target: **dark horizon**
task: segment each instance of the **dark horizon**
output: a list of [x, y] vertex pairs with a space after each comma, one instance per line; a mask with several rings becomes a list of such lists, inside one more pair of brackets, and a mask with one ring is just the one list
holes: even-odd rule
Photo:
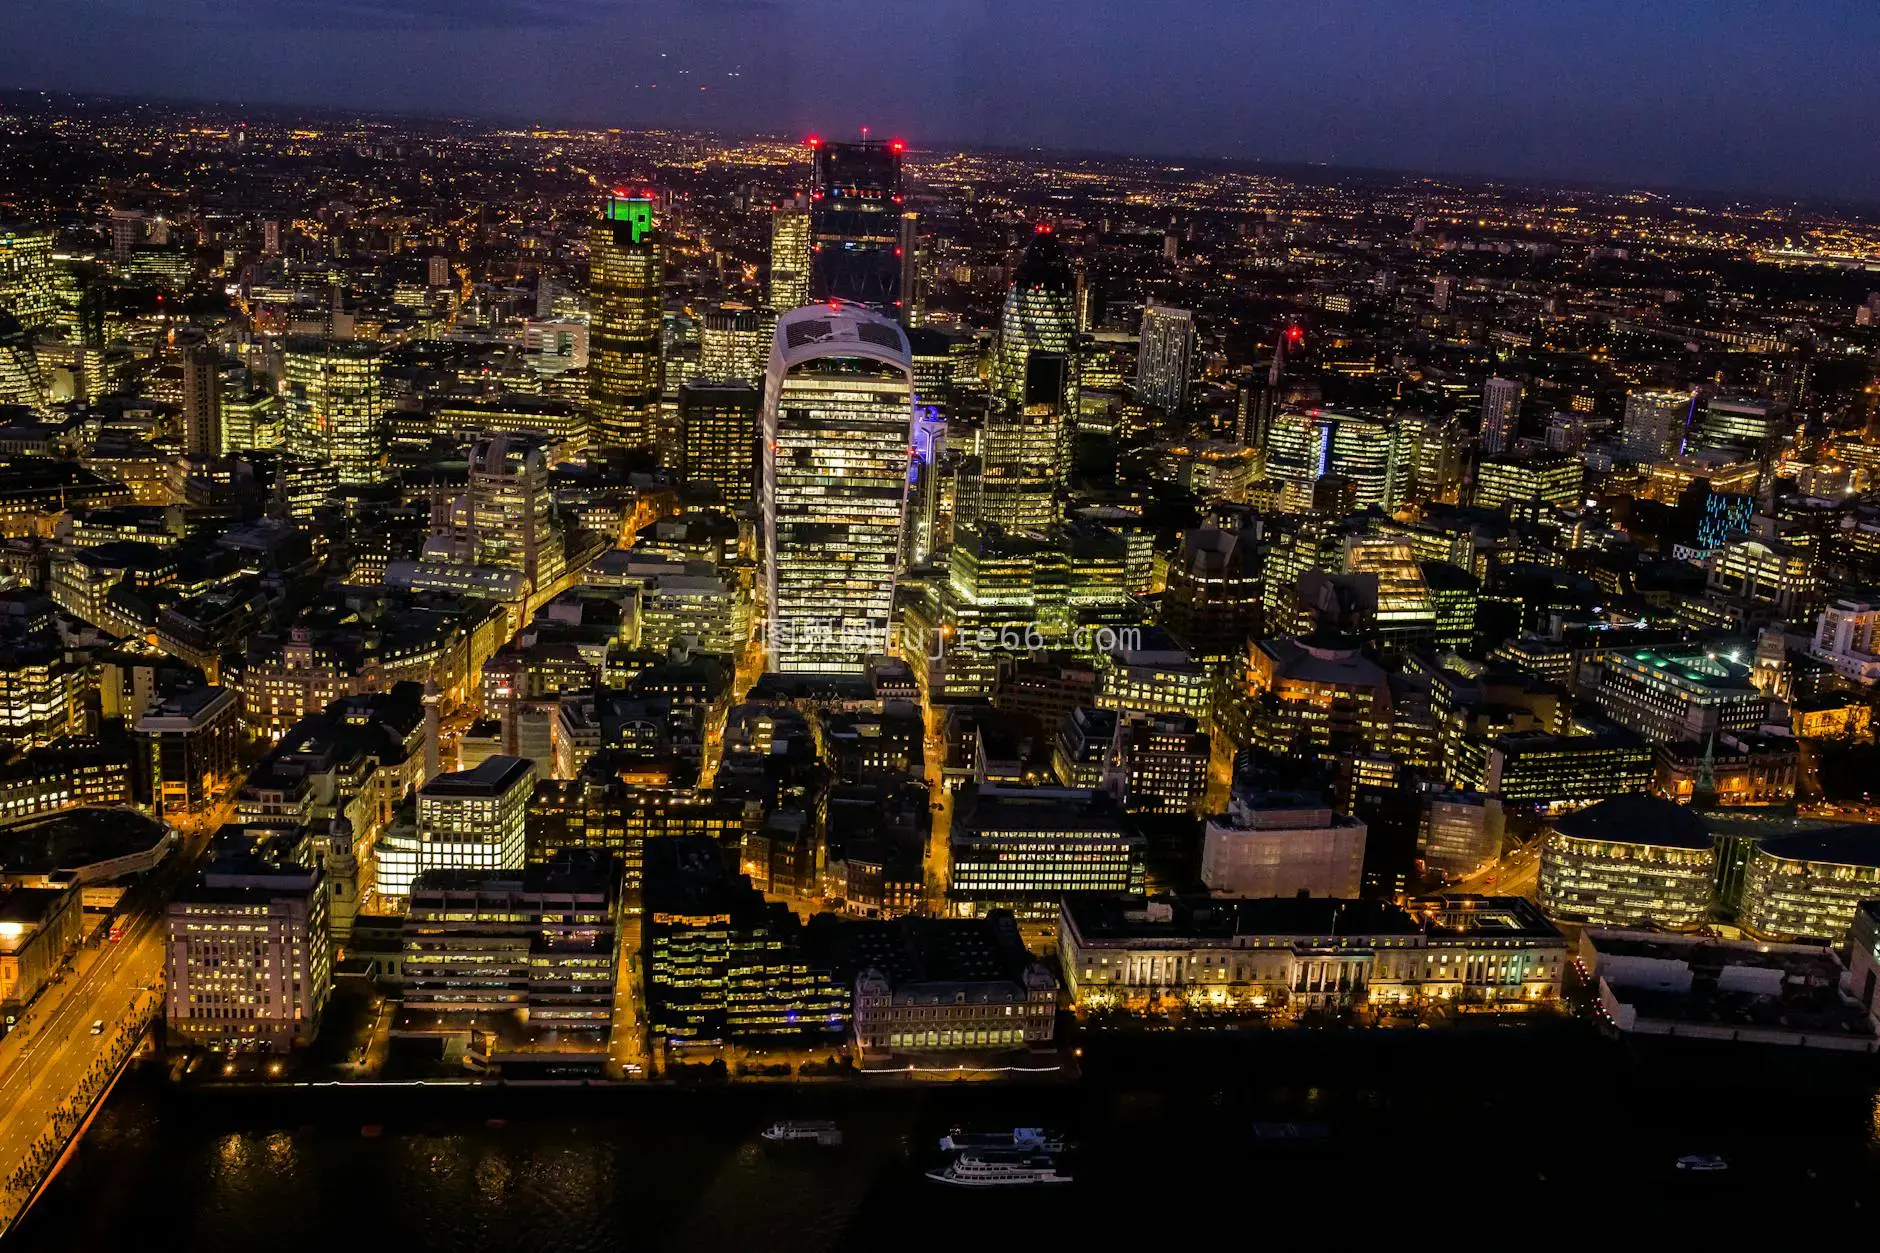
[[[1880, 213], [1880, 192], [1873, 196], [1787, 195], [1741, 189], [1469, 170], [1361, 165], [1280, 158], [970, 141], [914, 135], [907, 138], [911, 155], [947, 150], [1008, 155], [1036, 154], [1053, 158], [1202, 166], [1233, 170], [1257, 170], [1301, 182], [1315, 176], [1333, 182], [1355, 179], [1435, 179], [1467, 188], [1502, 186], [1528, 190], [1599, 194], [1637, 193], [1742, 203], [1762, 208], [1789, 206], [1799, 210], [1830, 211], [1860, 215]], [[70, 91], [0, 86], [0, 103], [25, 95], [122, 107], [151, 106], [180, 110], [223, 111], [261, 118], [369, 120], [378, 123], [436, 124], [449, 123], [493, 128], [537, 126], [547, 129], [649, 133], [665, 131], [727, 139], [796, 139], [799, 132], [773, 129], [678, 125], [630, 127], [593, 119], [548, 119], [487, 113], [363, 108], [295, 101], [246, 101], [227, 98]], [[799, 129], [804, 134], [844, 137], [825, 126]]]
[[121, 0], [72, 0], [57, 6], [10, 5], [0, 22], [0, 82], [20, 89], [435, 116], [513, 117], [543, 124], [791, 133], [839, 116], [876, 118], [881, 129], [971, 146], [1389, 170], [1481, 171], [1454, 177], [1718, 192], [1786, 200], [1880, 203], [1880, 146], [1853, 109], [1880, 41], [1880, 8], [1835, 0], [1791, 11], [1750, 0], [1665, 0], [1647, 10], [1594, 0], [1567, 9], [1521, 0], [1490, 6], [1459, 0], [1395, 6], [1364, 0], [1312, 5], [1180, 0], [1152, 9], [1061, 0], [1002, 6], [990, 0], [811, 0], [790, 6], [775, 0], [452, 0], [181, 0], [156, 12]]

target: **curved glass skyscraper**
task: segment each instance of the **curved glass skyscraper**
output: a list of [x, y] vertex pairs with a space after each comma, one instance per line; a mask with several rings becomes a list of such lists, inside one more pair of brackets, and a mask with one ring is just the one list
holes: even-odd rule
[[774, 671], [861, 673], [868, 655], [887, 652], [910, 466], [913, 419], [913, 372], [909, 344], [899, 324], [856, 304], [833, 302], [801, 308], [779, 318], [766, 381], [763, 416], [763, 497], [769, 664]]
[[1026, 361], [1034, 351], [1063, 354], [1069, 366], [1066, 385], [1065, 411], [1076, 412], [1076, 349], [1075, 278], [1072, 266], [1053, 229], [1041, 222], [1015, 270], [1001, 316], [998, 355], [998, 383], [1006, 400], [1024, 405], [1027, 387]]

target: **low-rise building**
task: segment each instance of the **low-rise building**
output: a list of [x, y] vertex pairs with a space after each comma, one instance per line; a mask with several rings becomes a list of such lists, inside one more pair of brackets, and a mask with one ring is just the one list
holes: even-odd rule
[[1243, 898], [1308, 896], [1355, 899], [1361, 887], [1367, 828], [1364, 822], [1336, 812], [1316, 794], [1247, 792], [1236, 788], [1226, 813], [1208, 817], [1204, 832], [1201, 875], [1204, 885], [1215, 895]]
[[1709, 920], [1714, 903], [1718, 861], [1715, 840], [1700, 816], [1688, 807], [1648, 795], [1638, 794], [1610, 798], [1558, 820], [1542, 845], [1538, 901], [1550, 917], [1600, 926], [1653, 926], [1672, 930], [1691, 929]]
[[1425, 1003], [1473, 1003], [1506, 1007], [1548, 1003], [1558, 999], [1567, 956], [1565, 938], [1528, 902], [1518, 898], [1446, 896], [1417, 899], [1407, 909], [1379, 901], [1284, 898], [1232, 901], [1198, 898], [1150, 901], [1145, 905], [1093, 900], [1066, 901], [1058, 930], [1059, 961], [1072, 1003], [1080, 1009], [1150, 1012], [1176, 1004], [1225, 1012], [1262, 1011], [1287, 1017], [1308, 1010], [1340, 1010], [1360, 1005], [1409, 1006]]
[[866, 1064], [885, 1065], [943, 1054], [978, 1053], [1047, 1048], [1054, 1038], [1058, 982], [1026, 949], [1011, 913], [996, 911], [977, 919], [900, 918], [890, 922], [855, 922], [842, 925], [840, 944], [845, 967], [856, 967], [853, 1030], [858, 1057]]
[[242, 735], [239, 698], [233, 689], [212, 686], [185, 689], [155, 704], [137, 721], [136, 732], [148, 745], [154, 811], [163, 816], [188, 816], [204, 811], [235, 781]]
[[1738, 921], [1744, 931], [1767, 938], [1803, 937], [1837, 944], [1848, 932], [1861, 902], [1880, 898], [1880, 830], [1867, 825], [1849, 825], [1770, 836], [1756, 844], [1750, 851]]
[[950, 833], [949, 898], [960, 909], [1006, 908], [1023, 915], [1055, 915], [1057, 904], [1068, 896], [1096, 894], [1140, 894], [1143, 888], [1143, 843], [1136, 827], [1113, 798], [1103, 793], [1071, 788], [967, 786], [958, 795]]
[[166, 908], [166, 1025], [173, 1041], [222, 1051], [282, 1053], [312, 1042], [332, 985], [332, 954], [321, 868], [300, 860], [286, 842], [254, 842], [245, 833], [216, 846], [210, 866]]
[[0, 1035], [10, 1030], [20, 1011], [35, 998], [77, 945], [82, 935], [82, 913], [79, 890], [68, 887], [0, 887]]
[[608, 1032], [616, 989], [617, 928], [620, 902], [618, 864], [601, 852], [576, 851], [519, 871], [427, 870], [412, 885], [404, 927], [401, 965], [404, 1008], [442, 1013], [520, 1011], [532, 1027]]
[[1864, 1052], [1880, 1050], [1873, 1021], [1859, 997], [1873, 988], [1870, 976], [1855, 982], [1853, 998], [1842, 988], [1848, 973], [1833, 949], [1828, 946], [1729, 940], [1588, 927], [1581, 934], [1576, 958], [1596, 987], [1598, 1019], [1609, 1029], [1624, 1033]]

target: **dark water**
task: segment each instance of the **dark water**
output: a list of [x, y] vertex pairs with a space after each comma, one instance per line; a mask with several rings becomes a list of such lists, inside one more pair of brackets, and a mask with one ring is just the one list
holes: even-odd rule
[[[1711, 1048], [1651, 1054], [1570, 1032], [1488, 1032], [1384, 1037], [1302, 1033], [1194, 1041], [1091, 1042], [1084, 1082], [1050, 1087], [782, 1088], [608, 1092], [317, 1092], [239, 1097], [175, 1093], [153, 1077], [123, 1083], [71, 1164], [16, 1236], [16, 1248], [42, 1250], [178, 1247], [266, 1251], [537, 1249], [568, 1253], [618, 1249], [1055, 1248], [1137, 1241], [1148, 1247], [1237, 1247], [1290, 1232], [1509, 1234], [1602, 1244], [1653, 1230], [1676, 1236], [1740, 1233], [1747, 1211], [1834, 1231], [1868, 1225], [1880, 1201], [1874, 1074], [1865, 1061]], [[955, 1123], [1060, 1125], [1076, 1138], [1069, 1186], [989, 1192], [944, 1188], [923, 1179], [937, 1136]], [[764, 1149], [756, 1134], [775, 1117], [836, 1117], [847, 1133], [842, 1149]], [[1261, 1120], [1309, 1120], [1331, 1128], [1325, 1144], [1276, 1146], [1251, 1134]], [[1676, 1156], [1726, 1153], [1730, 1172], [1696, 1177], [1673, 1169]]]

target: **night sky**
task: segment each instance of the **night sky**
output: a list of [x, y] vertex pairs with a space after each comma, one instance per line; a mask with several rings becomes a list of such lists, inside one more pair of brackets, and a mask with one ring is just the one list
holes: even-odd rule
[[664, 125], [841, 133], [863, 123], [912, 141], [1087, 148], [1854, 198], [1880, 202], [1880, 126], [1874, 123], [1880, 5], [1868, 0], [915, 0], [0, 0], [0, 86], [406, 111], [632, 127]]

